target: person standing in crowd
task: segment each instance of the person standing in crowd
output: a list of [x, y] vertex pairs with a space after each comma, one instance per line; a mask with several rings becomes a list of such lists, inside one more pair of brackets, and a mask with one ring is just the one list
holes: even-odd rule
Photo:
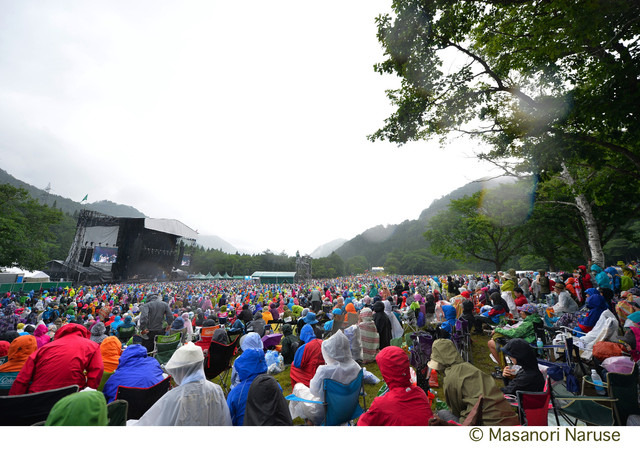
[[[163, 335], [169, 330], [174, 318], [168, 304], [168, 296], [165, 296], [166, 301], [160, 299], [159, 294], [152, 294], [148, 296], [148, 301], [142, 305], [140, 319], [140, 329], [144, 339], [143, 344], [150, 353], [154, 347], [154, 340], [156, 335]], [[163, 326], [163, 322], [166, 322], [166, 327]]]

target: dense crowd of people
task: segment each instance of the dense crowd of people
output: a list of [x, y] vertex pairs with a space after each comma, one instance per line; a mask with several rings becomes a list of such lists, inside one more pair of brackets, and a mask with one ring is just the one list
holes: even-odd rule
[[[115, 399], [118, 386], [151, 387], [171, 375], [173, 387], [138, 419], [129, 421], [127, 425], [291, 425], [296, 417], [313, 426], [322, 424], [324, 411], [321, 403], [284, 400], [281, 387], [269, 373], [262, 339], [277, 328], [283, 339], [274, 347], [280, 354], [295, 396], [315, 402], [324, 401], [323, 381], [328, 378], [347, 385], [357, 377], [365, 364], [376, 362], [387, 388], [359, 418], [357, 425], [426, 425], [444, 422], [462, 424], [481, 394], [483, 398], [483, 425], [517, 425], [518, 417], [505, 396], [519, 390], [542, 391], [545, 381], [535, 355], [536, 332], [545, 327], [548, 332], [569, 331], [578, 339], [601, 329], [602, 319], [616, 319], [623, 345], [619, 355], [630, 355], [635, 362], [640, 358], [640, 285], [638, 264], [619, 262], [615, 267], [581, 266], [571, 272], [499, 272], [492, 274], [421, 276], [386, 276], [371, 274], [293, 284], [262, 284], [252, 281], [193, 281], [61, 287], [48, 291], [1, 294], [0, 327], [0, 375], [16, 375], [7, 393], [14, 396], [78, 384], [81, 392], [63, 398], [51, 413], [46, 425], [107, 425], [103, 406]], [[432, 410], [432, 396], [413, 380], [408, 352], [400, 347], [408, 330], [436, 333], [428, 368], [443, 377], [441, 388], [446, 409]], [[203, 368], [207, 350], [198, 345], [200, 329], [218, 325], [213, 342], [230, 343], [230, 337], [239, 336], [241, 352], [234, 362], [229, 394], [207, 379]], [[488, 335], [487, 349], [498, 366], [492, 376], [464, 360], [451, 339], [460, 318], [477, 334]], [[155, 337], [180, 331], [183, 341], [164, 366], [149, 354], [154, 350]], [[600, 336], [597, 341], [620, 341]], [[104, 372], [111, 374], [104, 383]]]

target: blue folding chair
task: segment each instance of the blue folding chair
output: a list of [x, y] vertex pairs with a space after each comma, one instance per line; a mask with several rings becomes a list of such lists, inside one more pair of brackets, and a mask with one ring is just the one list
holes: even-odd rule
[[[290, 401], [294, 401], [321, 404], [323, 404], [325, 411], [325, 417], [322, 426], [337, 426], [346, 424], [362, 415], [366, 409], [366, 401], [364, 395], [363, 369], [361, 369], [357, 377], [351, 382], [346, 385], [331, 379], [323, 380], [324, 402], [320, 401], [310, 400], [300, 398], [292, 394], [284, 398]], [[362, 397], [364, 408], [359, 405], [359, 397]]]

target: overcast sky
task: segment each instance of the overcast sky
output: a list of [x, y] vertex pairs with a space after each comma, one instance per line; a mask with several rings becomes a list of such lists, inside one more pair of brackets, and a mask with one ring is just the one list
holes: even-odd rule
[[376, 74], [371, 67], [384, 58], [376, 36], [375, 16], [390, 10], [391, 0], [329, 1], [318, 2], [286, 1], [71, 1], [0, 1], [0, 167], [15, 177], [43, 189], [50, 182], [53, 193], [79, 201], [87, 194], [90, 202], [105, 199], [134, 206], [149, 217], [177, 219], [203, 234], [216, 234], [242, 250], [309, 253], [322, 244], [338, 238], [348, 239], [378, 224], [394, 224], [414, 218], [434, 200], [471, 181], [496, 171], [473, 158], [480, 144], [461, 140], [441, 149], [437, 143], [414, 143], [401, 147], [388, 143], [370, 143], [365, 137], [377, 130], [392, 111], [384, 91], [399, 85], [397, 78]]

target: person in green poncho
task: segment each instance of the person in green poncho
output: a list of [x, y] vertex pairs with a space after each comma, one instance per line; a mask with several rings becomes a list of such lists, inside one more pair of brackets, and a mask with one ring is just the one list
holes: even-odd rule
[[438, 339], [433, 344], [431, 358], [428, 364], [429, 368], [434, 369], [444, 373], [443, 393], [449, 410], [441, 410], [436, 414], [441, 420], [462, 423], [469, 414], [480, 396], [483, 395], [482, 416], [482, 424], [489, 426], [509, 426], [518, 425], [519, 420], [517, 415], [491, 377], [480, 370], [472, 364], [464, 361], [451, 340], [447, 339]]
[[64, 397], [57, 402], [51, 410], [45, 422], [45, 426], [104, 426], [108, 425], [108, 417], [106, 401], [102, 392], [91, 390], [86, 390], [81, 392], [75, 393]]

